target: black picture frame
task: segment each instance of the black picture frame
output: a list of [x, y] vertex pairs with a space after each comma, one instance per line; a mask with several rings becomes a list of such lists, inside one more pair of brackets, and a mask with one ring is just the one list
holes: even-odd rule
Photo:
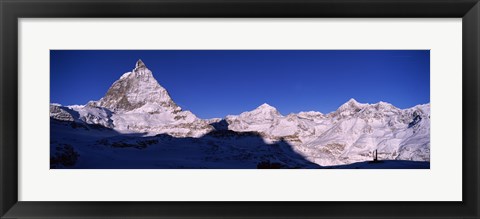
[[[193, 218], [197, 217], [210, 218], [303, 218], [446, 218], [479, 218], [479, 166], [479, 96], [480, 28], [480, 5], [477, 0], [278, 0], [239, 1], [235, 0], [145, 0], [141, 1], [129, 0], [108, 1], [76, 0], [0, 0], [1, 38], [0, 110], [0, 166], [0, 214], [2, 218], [85, 218]], [[462, 18], [463, 68], [462, 78], [463, 124], [462, 144], [463, 168], [463, 201], [459, 202], [28, 202], [18, 201], [18, 73], [18, 18], [70, 18], [72, 17], [106, 18], [161, 17], [209, 17], [214, 18], [237, 17], [275, 18], [312, 17], [359, 17], [384, 18], [388, 17], [433, 18], [455, 17]]]

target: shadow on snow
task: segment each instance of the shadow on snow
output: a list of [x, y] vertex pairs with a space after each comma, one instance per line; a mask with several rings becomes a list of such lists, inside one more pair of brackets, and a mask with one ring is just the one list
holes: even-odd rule
[[51, 153], [50, 165], [52, 169], [62, 168], [73, 169], [255, 169], [260, 168], [277, 169], [281, 168], [286, 169], [300, 168], [304, 169], [321, 168], [318, 164], [308, 161], [301, 155], [294, 151], [292, 146], [283, 139], [270, 143], [266, 143], [258, 132], [236, 132], [228, 129], [228, 123], [224, 120], [211, 124], [214, 129], [208, 133], [198, 138], [188, 137], [174, 137], [167, 134], [160, 134], [153, 136], [141, 137], [146, 133], [122, 134], [103, 126], [74, 122], [67, 122], [51, 119]]

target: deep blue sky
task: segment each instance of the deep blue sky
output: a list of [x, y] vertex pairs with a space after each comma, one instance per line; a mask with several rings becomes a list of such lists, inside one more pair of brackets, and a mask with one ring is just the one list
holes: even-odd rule
[[106, 93], [108, 89], [123, 73], [131, 71], [138, 59], [142, 59], [159, 83], [168, 90], [174, 101], [184, 109], [189, 110], [201, 118], [223, 117], [229, 114], [236, 114], [253, 109], [265, 102], [275, 107], [284, 115], [294, 112], [315, 110], [324, 113], [329, 113], [351, 98], [363, 103], [388, 102], [400, 108], [406, 108], [430, 102], [430, 50], [424, 50], [258, 50], [97, 50], [51, 50], [51, 102], [65, 105], [84, 104], [91, 100], [98, 100]]

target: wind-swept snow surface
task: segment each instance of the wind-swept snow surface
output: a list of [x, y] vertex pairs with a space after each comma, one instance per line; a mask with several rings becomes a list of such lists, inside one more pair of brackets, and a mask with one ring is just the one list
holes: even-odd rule
[[[202, 120], [189, 111], [182, 110], [172, 99], [166, 89], [161, 86], [143, 62], [139, 60], [132, 71], [124, 74], [112, 84], [104, 97], [97, 101], [91, 101], [85, 105], [63, 106], [56, 104], [50, 104], [51, 132], [51, 168], [265, 168], [320, 168], [324, 167], [341, 168], [429, 168], [430, 154], [430, 104], [418, 105], [408, 109], [399, 109], [388, 103], [382, 102], [371, 104], [359, 103], [352, 98], [335, 111], [325, 114], [313, 111], [282, 115], [276, 108], [265, 103], [253, 110], [236, 115], [230, 115], [223, 119], [219, 118]], [[375, 149], [380, 160], [388, 160], [388, 163], [363, 163], [371, 160]]]

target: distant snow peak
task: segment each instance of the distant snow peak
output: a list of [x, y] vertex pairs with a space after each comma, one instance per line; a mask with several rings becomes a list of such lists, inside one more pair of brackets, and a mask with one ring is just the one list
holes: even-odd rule
[[154, 82], [157, 83], [156, 80], [154, 80], [152, 72], [147, 68], [143, 61], [139, 59], [136, 63], [135, 68], [131, 71], [133, 72], [135, 77], [138, 78], [142, 78], [142, 80], [147, 81], [153, 79]]
[[[199, 138], [214, 130], [220, 132], [230, 130], [236, 132], [254, 132], [259, 133], [265, 142], [275, 142], [283, 139], [291, 146], [294, 151], [312, 162], [322, 165], [342, 164], [363, 161], [371, 159], [372, 151], [378, 150], [380, 159], [392, 159], [426, 161], [430, 161], [430, 104], [418, 105], [409, 109], [401, 110], [386, 102], [379, 102], [375, 104], [361, 103], [352, 98], [338, 108], [338, 110], [325, 115], [315, 111], [303, 112], [284, 116], [274, 107], [265, 103], [250, 111], [244, 112], [239, 115], [230, 115], [223, 119], [219, 118], [206, 120], [202, 120], [189, 111], [182, 110], [171, 98], [166, 89], [161, 86], [142, 60], [138, 60], [133, 71], [124, 74], [116, 81], [111, 86], [103, 98], [97, 101], [91, 101], [85, 105], [63, 107], [56, 104], [50, 104], [50, 116], [54, 122], [70, 123], [73, 128], [76, 123], [83, 124], [92, 124], [112, 129], [120, 133], [147, 133], [152, 136], [165, 133], [175, 137], [192, 137]], [[223, 135], [221, 140], [208, 138], [212, 147], [226, 143]], [[237, 141], [235, 136], [230, 136], [234, 141], [237, 149]], [[249, 140], [246, 144], [252, 144]]]
[[130, 72], [123, 74], [118, 80], [114, 82], [105, 95], [100, 100], [88, 105], [103, 107], [115, 112], [123, 112], [146, 113], [156, 114], [163, 112], [178, 112], [182, 109], [176, 105], [171, 98], [168, 93], [157, 81], [153, 76], [151, 71], [146, 67], [142, 60], [138, 60], [135, 65], [135, 69]]
[[256, 114], [268, 114], [274, 116], [279, 116], [281, 115], [279, 111], [274, 107], [266, 103], [263, 103], [263, 104], [257, 107], [257, 108], [249, 112]]
[[369, 104], [365, 104], [357, 102], [354, 98], [352, 98], [345, 103], [339, 107], [337, 111], [341, 111], [340, 112], [349, 110], [358, 111], [367, 105]]
[[313, 111], [309, 111], [305, 112], [300, 112], [297, 114], [296, 115], [300, 117], [307, 118], [314, 118], [319, 117], [319, 118], [324, 116], [321, 112]]
[[[137, 132], [145, 132], [151, 134], [167, 133], [174, 136], [199, 136], [208, 132], [212, 127], [205, 121], [201, 120], [189, 111], [183, 111], [172, 99], [165, 88], [162, 87], [153, 76], [152, 72], [145, 65], [142, 60], [138, 60], [133, 70], [124, 74], [116, 81], [111, 86], [103, 97], [97, 101], [91, 101], [84, 106], [74, 107], [72, 117], [77, 120], [90, 124], [98, 124], [108, 128], [112, 128], [122, 133]], [[51, 117], [60, 120], [72, 120], [65, 114], [69, 112], [53, 106], [51, 109]]]

